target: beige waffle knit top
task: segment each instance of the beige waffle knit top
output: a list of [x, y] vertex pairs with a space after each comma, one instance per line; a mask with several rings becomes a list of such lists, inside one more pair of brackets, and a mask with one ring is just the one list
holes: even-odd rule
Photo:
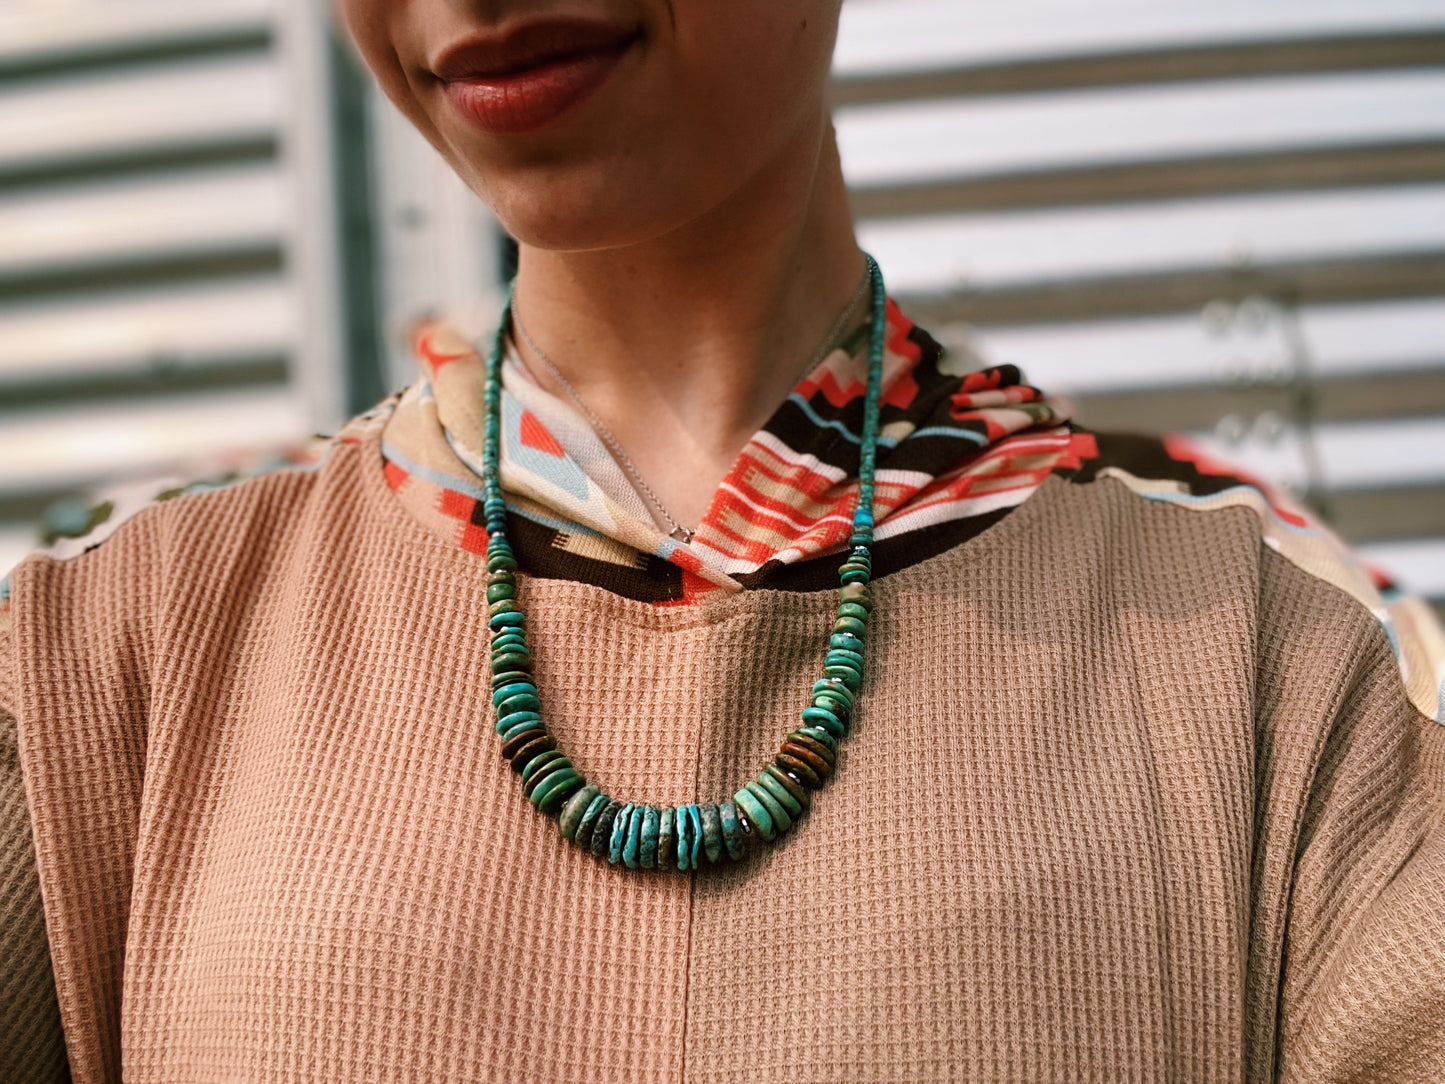
[[[83, 555], [32, 558], [17, 569], [0, 640], [0, 711], [18, 727], [1, 815], [33, 830], [32, 864], [7, 856], [0, 1009], [15, 1016], [49, 978], [27, 906], [37, 877], [68, 1070], [77, 1082], [360, 1081], [1438, 1081], [1445, 1078], [1445, 732], [1422, 708], [1428, 688], [1394, 624], [1240, 497], [1197, 503], [1120, 467], [1050, 477], [1026, 502], [964, 541], [879, 577], [863, 698], [836, 775], [791, 834], [743, 863], [684, 874], [614, 869], [576, 850], [524, 800], [498, 749], [488, 705], [483, 565], [410, 516], [384, 478], [376, 428], [336, 444], [322, 465], [152, 505]], [[769, 758], [814, 676], [833, 615], [832, 591], [757, 589], [667, 608], [566, 579], [521, 576], [542, 694], [558, 742], [608, 792], [661, 805], [723, 798]], [[61, 1072], [42, 1011], [7, 1037], [16, 1080]]]

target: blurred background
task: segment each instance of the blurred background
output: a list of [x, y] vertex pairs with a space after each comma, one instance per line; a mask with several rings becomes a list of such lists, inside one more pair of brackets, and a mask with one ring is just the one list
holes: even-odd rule
[[[1308, 500], [1370, 559], [1445, 613], [1445, 0], [1009, 0], [847, 0], [835, 71], [838, 130], [864, 239], [906, 310], [950, 344], [1022, 366], [1031, 381], [1074, 398], [1081, 421], [1099, 428], [1184, 432]], [[37, 522], [80, 514], [68, 494], [247, 448], [275, 447], [326, 429], [413, 379], [406, 332], [422, 317], [443, 311], [480, 330], [494, 317], [505, 252], [490, 216], [363, 79], [320, 4], [301, 0], [5, 0], [0, 6], [0, 572], [33, 546]]]

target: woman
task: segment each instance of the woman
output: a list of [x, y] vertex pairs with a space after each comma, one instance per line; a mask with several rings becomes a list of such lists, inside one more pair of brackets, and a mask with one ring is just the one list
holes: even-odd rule
[[380, 84], [521, 242], [513, 304], [496, 337], [475, 348], [441, 327], [422, 334], [423, 380], [288, 469], [159, 502], [16, 570], [0, 645], [0, 705], [19, 739], [6, 795], [21, 794], [9, 892], [17, 1080], [62, 1047], [75, 1081], [338, 1080], [1437, 1080], [1445, 1078], [1445, 736], [1437, 725], [1440, 639], [1415, 603], [1386, 603], [1352, 557], [1307, 517], [1166, 442], [1090, 434], [1009, 368], [970, 371], [892, 306], [854, 238], [824, 95], [840, 0], [341, 1], [345, 21]]

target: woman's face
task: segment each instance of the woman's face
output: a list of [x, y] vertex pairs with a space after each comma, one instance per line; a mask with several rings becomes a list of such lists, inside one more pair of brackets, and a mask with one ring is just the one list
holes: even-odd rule
[[526, 244], [563, 251], [617, 247], [651, 240], [700, 218], [784, 160], [811, 164], [826, 126], [825, 88], [841, 0], [335, 0], [352, 35], [383, 90], [488, 204], [511, 234]]

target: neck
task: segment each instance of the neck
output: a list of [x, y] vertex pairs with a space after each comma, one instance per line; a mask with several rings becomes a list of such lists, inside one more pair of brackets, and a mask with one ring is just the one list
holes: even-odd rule
[[[679, 230], [624, 249], [562, 253], [523, 246], [517, 285], [518, 309], [527, 332], [610, 431], [673, 517], [693, 527], [742, 447], [789, 392], [851, 298], [864, 272], [831, 128], [804, 146], [795, 146], [722, 204]], [[525, 344], [518, 344], [533, 376], [550, 392], [565, 393]]]

